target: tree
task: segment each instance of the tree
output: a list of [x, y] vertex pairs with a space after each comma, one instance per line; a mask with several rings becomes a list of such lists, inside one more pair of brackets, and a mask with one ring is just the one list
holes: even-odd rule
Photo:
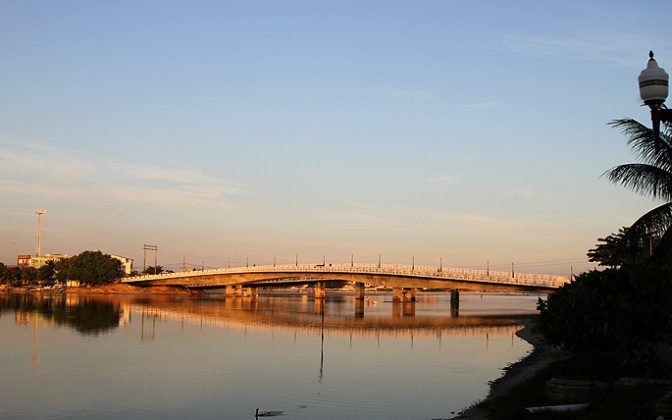
[[24, 267], [20, 269], [21, 276], [21, 280], [23, 285], [34, 283], [36, 279], [37, 281], [37, 276], [38, 272], [36, 268], [32, 267]]
[[1, 262], [0, 263], [0, 283], [8, 282], [7, 281], [7, 268], [5, 264]]
[[77, 280], [85, 284], [94, 284], [107, 283], [123, 276], [123, 271], [121, 262], [107, 254], [104, 254], [100, 251], [84, 251], [81, 253], [69, 258], [58, 261], [55, 266], [56, 272], [56, 278], [60, 281], [73, 280]]
[[48, 260], [45, 264], [38, 268], [37, 273], [37, 278], [38, 280], [50, 283], [54, 281], [55, 267], [55, 262], [52, 260]]
[[610, 181], [657, 200], [662, 200], [664, 203], [646, 213], [633, 223], [626, 236], [630, 238], [645, 237], [660, 237], [661, 239], [654, 251], [654, 261], [669, 257], [672, 251], [672, 127], [669, 123], [664, 123], [658, 138], [655, 137], [652, 130], [632, 119], [613, 120], [610, 125], [621, 129], [628, 137], [628, 144], [642, 162], [619, 165], [604, 173]]
[[151, 275], [156, 274], [160, 274], [164, 272], [165, 272], [163, 266], [159, 265], [155, 266], [148, 266], [143, 272], [143, 274], [147, 274]]
[[[597, 262], [601, 266], [616, 268], [626, 264], [633, 264], [644, 263], [648, 258], [650, 251], [650, 245], [654, 245], [654, 241], [644, 240], [647, 238], [637, 238], [632, 235], [628, 235], [629, 231], [629, 227], [623, 227], [616, 233], [611, 234], [605, 238], [598, 238], [598, 243], [594, 248], [589, 250], [587, 254], [590, 262]], [[659, 242], [656, 238], [655, 243]]]
[[20, 268], [16, 267], [8, 267], [6, 270], [5, 276], [6, 282], [12, 285], [16, 285], [21, 281], [22, 277], [22, 271]]
[[577, 276], [575, 281], [564, 285], [544, 301], [540, 299], [538, 307], [541, 313], [540, 324], [542, 332], [548, 343], [576, 352], [612, 352], [619, 356], [623, 365], [641, 368], [650, 374], [661, 375], [672, 373], [672, 280], [667, 269], [652, 265], [629, 265], [619, 269], [595, 270]]

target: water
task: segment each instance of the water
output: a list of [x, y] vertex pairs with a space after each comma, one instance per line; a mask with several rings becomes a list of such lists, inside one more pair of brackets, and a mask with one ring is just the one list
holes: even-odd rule
[[524, 356], [532, 348], [513, 334], [520, 328], [515, 322], [516, 316], [535, 313], [536, 296], [461, 295], [459, 316], [450, 310], [449, 293], [418, 294], [417, 303], [393, 304], [389, 294], [368, 295], [367, 300], [359, 304], [347, 293], [330, 294], [324, 303], [298, 293], [288, 293], [281, 296], [260, 296], [256, 299], [218, 296], [195, 298], [173, 296], [31, 295], [0, 295], [0, 418], [194, 418], [253, 419], [255, 409], [284, 411], [282, 419], [421, 419], [446, 418], [488, 394], [488, 382], [500, 376], [502, 368]]

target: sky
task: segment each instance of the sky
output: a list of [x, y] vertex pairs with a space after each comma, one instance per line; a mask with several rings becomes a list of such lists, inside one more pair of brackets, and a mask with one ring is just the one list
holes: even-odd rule
[[649, 111], [641, 106], [636, 79], [653, 49], [660, 66], [672, 71], [671, 2], [667, 1], [359, 1], [3, 1], [0, 11], [0, 262], [14, 264], [18, 254], [36, 253], [36, 209], [47, 209], [42, 225], [42, 252], [75, 254], [88, 249], [131, 257], [142, 270], [144, 243], [159, 246], [159, 264], [177, 271], [182, 265], [214, 267], [293, 262], [371, 262], [428, 265], [509, 270], [513, 261], [520, 271], [561, 274], [591, 269], [585, 253], [601, 238], [629, 224], [658, 203], [608, 182], [601, 174], [615, 165], [636, 161], [622, 134], [607, 123], [626, 116], [650, 125]]

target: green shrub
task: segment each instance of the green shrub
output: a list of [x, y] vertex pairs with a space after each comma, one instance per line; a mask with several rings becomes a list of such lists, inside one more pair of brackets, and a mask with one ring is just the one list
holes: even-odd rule
[[629, 266], [621, 268], [587, 272], [577, 277], [575, 281], [566, 285], [550, 296], [546, 302], [540, 300], [541, 328], [546, 340], [567, 350], [579, 352], [617, 352], [624, 365], [641, 367], [651, 374], [657, 373], [661, 374], [672, 371], [672, 279], [669, 273], [659, 268], [644, 266]]

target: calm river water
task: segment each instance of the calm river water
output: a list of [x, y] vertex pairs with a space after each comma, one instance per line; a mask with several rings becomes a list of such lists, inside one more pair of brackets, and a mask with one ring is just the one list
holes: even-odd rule
[[451, 313], [449, 293], [419, 293], [416, 303], [392, 303], [391, 294], [369, 294], [365, 302], [356, 303], [352, 294], [329, 294], [325, 302], [315, 301], [308, 295], [286, 293], [281, 296], [260, 295], [257, 299], [219, 296], [196, 298], [171, 296], [33, 295], [0, 295], [0, 418], [188, 418], [253, 419], [256, 407], [263, 411], [282, 411], [282, 419], [422, 419], [447, 418], [488, 393], [488, 382], [500, 376], [503, 368], [531, 351], [531, 346], [513, 334], [520, 328], [514, 320], [521, 315], [534, 314], [537, 296], [461, 295], [460, 314]]

